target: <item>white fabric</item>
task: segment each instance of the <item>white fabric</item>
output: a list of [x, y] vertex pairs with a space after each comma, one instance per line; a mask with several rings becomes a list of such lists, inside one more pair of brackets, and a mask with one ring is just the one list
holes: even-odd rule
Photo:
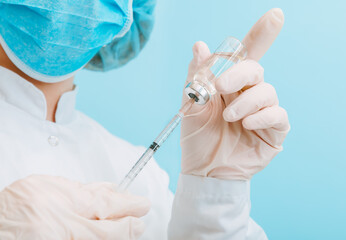
[[169, 240], [186, 239], [211, 240], [224, 240], [232, 239], [241, 240], [245, 239], [250, 240], [265, 240], [267, 238], [264, 232], [249, 216], [251, 206], [250, 201], [250, 185], [249, 181], [235, 180], [222, 180], [214, 178], [203, 177], [188, 175], [180, 175], [178, 186], [174, 201], [172, 216], [169, 229]]
[[[118, 184], [146, 148], [133, 146], [125, 141], [113, 136], [97, 123], [74, 108], [76, 90], [63, 94], [59, 101], [56, 116], [56, 123], [46, 121], [46, 103], [44, 95], [33, 85], [7, 69], [0, 67], [0, 191], [5, 187], [15, 181], [32, 174], [42, 174], [60, 176], [85, 183], [97, 181], [109, 181]], [[179, 182], [177, 193], [172, 211], [172, 219], [169, 232], [171, 240], [194, 239], [266, 239], [264, 231], [249, 218], [250, 204], [248, 183], [182, 175]], [[170, 218], [173, 199], [173, 195], [168, 189], [169, 180], [167, 174], [159, 167], [155, 161], [151, 160], [130, 187], [129, 191], [135, 194], [145, 196], [151, 201], [152, 207], [149, 213], [143, 219], [146, 224], [146, 230], [141, 240], [162, 240], [167, 239], [167, 226]], [[220, 233], [216, 234], [214, 229], [220, 229]]]

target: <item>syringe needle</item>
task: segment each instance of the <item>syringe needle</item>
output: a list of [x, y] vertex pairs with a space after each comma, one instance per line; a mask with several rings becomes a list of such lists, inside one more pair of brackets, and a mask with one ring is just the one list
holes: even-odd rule
[[152, 157], [158, 149], [175, 129], [178, 126], [185, 114], [191, 107], [195, 100], [191, 98], [184, 105], [164, 129], [152, 143], [150, 146], [143, 154], [128, 173], [117, 188], [117, 191], [125, 191], [132, 182], [141, 171], [147, 163]]

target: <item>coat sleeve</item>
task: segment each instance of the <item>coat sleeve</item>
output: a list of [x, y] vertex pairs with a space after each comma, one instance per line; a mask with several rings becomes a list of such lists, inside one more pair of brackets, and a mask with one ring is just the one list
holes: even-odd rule
[[201, 177], [189, 175], [180, 175], [178, 186], [173, 205], [171, 219], [169, 224], [168, 235], [169, 240], [191, 239], [208, 240], [227, 240], [231, 239], [242, 240], [264, 240], [268, 238], [262, 229], [249, 216], [251, 207], [250, 198], [250, 185], [249, 181], [222, 180], [213, 178]]

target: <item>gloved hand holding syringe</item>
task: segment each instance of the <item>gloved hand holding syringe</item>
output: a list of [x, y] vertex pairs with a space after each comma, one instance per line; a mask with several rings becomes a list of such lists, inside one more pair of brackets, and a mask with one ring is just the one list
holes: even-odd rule
[[188, 84], [185, 89], [185, 92], [190, 99], [183, 106], [164, 129], [153, 142], [136, 163], [121, 182], [117, 190], [120, 191], [125, 191], [155, 153], [159, 147], [163, 144], [168, 137], [180, 123], [182, 119], [192, 106], [195, 103], [202, 105], [206, 104], [216, 92], [214, 85], [215, 81], [222, 73], [233, 65], [245, 59], [247, 52], [246, 47], [237, 39], [233, 37], [227, 37], [210, 58], [197, 72], [193, 77], [193, 81]]

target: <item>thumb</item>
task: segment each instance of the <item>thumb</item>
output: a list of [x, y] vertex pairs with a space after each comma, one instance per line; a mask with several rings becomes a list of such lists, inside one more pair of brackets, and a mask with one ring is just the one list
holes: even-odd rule
[[[192, 50], [193, 54], [193, 58], [190, 63], [189, 66], [188, 75], [184, 85], [184, 90], [188, 83], [192, 82], [193, 77], [200, 67], [203, 64], [210, 58], [211, 54], [207, 44], [202, 41], [198, 41], [193, 45]], [[185, 93], [183, 93], [182, 104], [183, 106], [189, 99]], [[200, 109], [200, 106], [194, 106], [197, 104], [193, 104], [193, 106], [191, 110], [195, 108]]]
[[206, 62], [211, 55], [210, 51], [206, 43], [202, 42], [203, 41], [199, 41], [195, 43], [192, 49], [193, 53], [193, 58], [189, 66], [189, 75], [188, 80], [190, 79], [190, 75], [191, 76], [196, 73], [196, 72], [201, 65]]
[[208, 59], [211, 54], [209, 49], [207, 45], [207, 44], [202, 41], [199, 41], [195, 43], [192, 49], [193, 53], [194, 60], [195, 60], [197, 65], [199, 65], [203, 63]]

